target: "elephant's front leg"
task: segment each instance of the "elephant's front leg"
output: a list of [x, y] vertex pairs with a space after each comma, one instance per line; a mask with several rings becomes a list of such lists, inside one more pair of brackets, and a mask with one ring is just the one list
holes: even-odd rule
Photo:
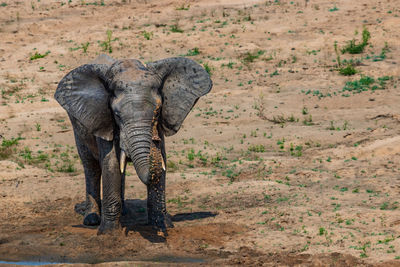
[[150, 155], [150, 171], [151, 177], [149, 182], [147, 186], [148, 194], [147, 202], [148, 216], [148, 223], [157, 229], [155, 230], [162, 231], [165, 235], [167, 227], [173, 227], [173, 225], [170, 217], [166, 210], [165, 191], [165, 183], [166, 173], [164, 159], [165, 157], [164, 140], [158, 142], [154, 142], [151, 146]]
[[97, 139], [100, 155], [100, 159], [102, 171], [102, 184], [103, 194], [101, 218], [101, 223], [98, 232], [98, 234], [108, 233], [120, 228], [120, 220], [122, 203], [121, 196], [121, 173], [119, 165], [119, 161], [117, 155], [116, 147], [114, 143], [98, 138]]
[[98, 153], [97, 143], [95, 137], [88, 132], [85, 127], [80, 124], [74, 117], [70, 116], [70, 119], [74, 129], [75, 140], [79, 156], [80, 156], [84, 168], [86, 187], [86, 194], [85, 211], [83, 224], [90, 226], [99, 225], [101, 220], [100, 213], [101, 206], [100, 191], [100, 187], [101, 169], [98, 158]]

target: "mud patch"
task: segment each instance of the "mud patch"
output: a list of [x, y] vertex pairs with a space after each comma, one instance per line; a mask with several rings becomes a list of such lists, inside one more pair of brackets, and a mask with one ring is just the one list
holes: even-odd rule
[[168, 244], [175, 248], [182, 247], [182, 248], [200, 250], [207, 248], [210, 246], [221, 246], [227, 241], [232, 238], [237, 234], [241, 233], [246, 232], [246, 228], [243, 226], [229, 223], [231, 224], [218, 224], [196, 225], [176, 228], [169, 230], [169, 235], [167, 240]]
[[242, 247], [239, 251], [236, 256], [226, 262], [230, 265], [255, 266], [326, 266], [373, 266], [365, 263], [363, 261], [353, 256], [346, 254], [337, 253], [323, 254], [312, 255], [308, 254], [296, 254], [284, 253], [280, 254], [270, 253], [267, 255], [261, 255], [260, 253], [246, 247]]
[[[169, 235], [165, 238], [159, 237], [153, 229], [145, 224], [146, 212], [142, 210], [145, 201], [137, 200], [127, 200], [129, 209], [123, 219], [124, 229], [112, 235], [98, 236], [96, 227], [89, 227], [79, 224], [82, 220], [80, 213], [81, 203], [74, 205], [75, 200], [66, 197], [62, 202], [58, 200], [54, 203], [41, 202], [28, 205], [24, 209], [31, 211], [31, 216], [20, 216], [18, 225], [10, 226], [7, 232], [2, 232], [0, 236], [0, 258], [7, 261], [48, 262], [95, 263], [114, 261], [139, 261], [166, 263], [202, 263], [216, 258], [215, 253], [206, 251], [212, 247], [219, 247], [236, 235], [246, 231], [246, 227], [234, 224], [216, 223], [198, 224], [202, 220], [215, 217], [217, 213], [207, 212], [179, 213], [172, 216], [176, 226], [168, 231]], [[74, 206], [77, 213], [72, 212]]]

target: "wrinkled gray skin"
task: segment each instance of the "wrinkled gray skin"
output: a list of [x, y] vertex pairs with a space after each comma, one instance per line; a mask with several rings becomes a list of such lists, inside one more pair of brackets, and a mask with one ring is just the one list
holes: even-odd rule
[[[133, 162], [134, 167], [141, 181], [147, 185], [148, 195], [147, 205], [148, 209], [148, 223], [166, 234], [166, 227], [174, 227], [166, 211], [165, 194], [165, 166], [166, 159], [164, 141], [164, 135], [169, 136], [175, 134], [179, 129], [183, 121], [199, 97], [211, 91], [212, 83], [208, 74], [202, 67], [193, 61], [185, 58], [170, 58], [153, 62], [144, 66], [140, 61], [132, 59], [122, 60], [115, 60], [105, 55], [101, 55], [94, 61], [74, 69], [61, 80], [54, 97], [67, 112], [73, 126], [77, 149], [83, 164], [86, 182], [86, 207], [84, 219], [84, 225], [100, 225], [98, 234], [107, 233], [119, 228], [121, 212], [124, 208], [124, 191], [126, 162], [124, 155]], [[100, 180], [102, 176], [103, 201], [100, 196]]]

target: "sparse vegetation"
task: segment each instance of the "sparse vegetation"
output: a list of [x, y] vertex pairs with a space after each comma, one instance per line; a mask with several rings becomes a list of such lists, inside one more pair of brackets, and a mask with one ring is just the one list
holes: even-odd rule
[[343, 93], [348, 92], [352, 92], [353, 94], [357, 93], [361, 93], [361, 92], [370, 90], [372, 91], [385, 89], [387, 81], [391, 80], [392, 78], [393, 77], [385, 76], [374, 79], [373, 77], [367, 76], [362, 76], [359, 80], [351, 81], [346, 83], [346, 84], [342, 90]]
[[248, 52], [244, 55], [243, 60], [244, 63], [251, 63], [253, 62], [265, 53], [265, 51], [261, 50], [257, 50], [259, 51], [252, 52]]
[[[0, 29], [4, 40], [0, 48], [0, 64], [3, 71], [0, 77], [0, 211], [1, 243], [12, 251], [30, 251], [33, 257], [39, 256], [32, 248], [32, 232], [35, 236], [34, 248], [39, 252], [47, 249], [56, 253], [61, 246], [70, 251], [95, 231], [69, 227], [82, 224], [82, 215], [74, 214], [73, 206], [85, 200], [84, 171], [74, 143], [73, 129], [67, 115], [53, 98], [59, 80], [73, 69], [90, 62], [103, 52], [117, 59], [138, 59], [145, 66], [160, 59], [183, 56], [193, 59], [211, 75], [213, 87], [210, 93], [199, 99], [187, 116], [178, 133], [166, 139], [167, 207], [175, 224], [167, 239], [172, 255], [195, 254], [215, 255], [206, 263], [226, 265], [302, 265], [320, 261], [327, 265], [383, 265], [400, 260], [397, 214], [400, 207], [398, 197], [399, 177], [398, 100], [399, 86], [396, 30], [393, 26], [400, 13], [394, 1], [378, 3], [368, 0], [357, 7], [353, 2], [291, 1], [277, 1], [221, 3], [136, 1], [65, 0], [59, 1], [0, 1], [3, 20]], [[142, 239], [163, 240], [146, 223], [146, 188], [137, 177], [133, 165], [130, 161], [127, 167], [126, 194], [128, 213], [122, 217], [127, 237], [116, 241], [127, 242], [134, 258], [146, 258], [154, 243]], [[104, 245], [112, 248], [115, 255], [128, 255], [112, 239], [106, 238]], [[143, 69], [119, 74], [133, 78], [148, 71]], [[94, 247], [86, 246], [81, 257], [93, 257]], [[100, 77], [92, 77], [110, 86], [113, 81]], [[190, 90], [191, 76], [181, 90]], [[108, 102], [112, 108], [117, 102], [112, 95]], [[167, 126], [161, 113], [159, 127]], [[228, 259], [219, 256], [231, 251]], [[139, 242], [129, 243], [130, 236]], [[159, 76], [161, 83], [170, 81]], [[164, 104], [170, 100], [161, 95]], [[119, 68], [110, 68], [108, 75]], [[118, 130], [113, 139], [118, 141]]]
[[85, 42], [87, 43], [83, 43], [81, 44], [83, 52], [86, 53], [87, 53], [88, 48], [90, 44], [89, 42]]
[[143, 33], [143, 37], [147, 40], [151, 40], [153, 36], [153, 32], [149, 32], [145, 31]]
[[359, 54], [363, 52], [364, 52], [365, 47], [367, 46], [371, 36], [370, 32], [368, 31], [366, 27], [364, 27], [362, 33], [362, 41], [359, 43], [357, 43], [355, 39], [348, 41], [348, 43], [341, 51], [343, 54], [347, 52], [351, 54]]
[[347, 65], [347, 66], [343, 68], [339, 68], [339, 73], [345, 76], [349, 76], [353, 75], [357, 73], [356, 69], [350, 64]]
[[187, 5], [183, 4], [182, 5], [176, 8], [176, 10], [185, 10], [185, 11], [189, 10], [190, 6], [190, 4]]
[[212, 75], [211, 68], [208, 63], [204, 63], [203, 66], [205, 70], [206, 70], [209, 75]]
[[[8, 158], [12, 155], [13, 151], [12, 148], [18, 145], [19, 141], [24, 139], [20, 137], [16, 137], [18, 138], [5, 139], [5, 137], [2, 141], [2, 143], [0, 149], [0, 160], [3, 160]], [[15, 153], [15, 150], [14, 151]]]
[[35, 51], [35, 54], [31, 56], [30, 55], [30, 60], [32, 61], [38, 59], [46, 57], [49, 53], [50, 55], [50, 51], [47, 51], [43, 54], [38, 53], [40, 52]]
[[187, 53], [188, 54], [182, 55], [185, 56], [195, 56], [200, 54], [200, 50], [196, 47], [192, 49], [189, 49]]
[[117, 38], [112, 39], [112, 32], [111, 30], [107, 30], [106, 33], [107, 37], [105, 41], [101, 42], [100, 41], [100, 46], [104, 49], [102, 50], [109, 53], [113, 53], [112, 42], [117, 40]]
[[170, 26], [170, 31], [176, 33], [182, 33], [185, 31], [180, 28], [178, 28], [180, 27], [176, 24]]

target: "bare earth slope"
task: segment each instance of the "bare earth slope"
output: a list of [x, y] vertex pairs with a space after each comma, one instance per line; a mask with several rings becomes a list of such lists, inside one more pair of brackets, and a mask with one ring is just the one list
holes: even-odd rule
[[[156, 1], [152, 0], [102, 1], [20, 1], [0, 0], [0, 260], [93, 263], [113, 260], [115, 265], [189, 265], [342, 266], [397, 266], [400, 262], [400, 70], [400, 9], [397, 0], [328, 1], [321, 0], [227, 1]], [[146, 227], [145, 191], [132, 166], [128, 166], [127, 196], [130, 213], [123, 218], [124, 232], [119, 236], [96, 236], [96, 229], [83, 228], [79, 212], [85, 191], [83, 172], [74, 144], [72, 129], [66, 114], [53, 98], [58, 81], [70, 70], [93, 59], [102, 52], [116, 58], [137, 58], [144, 62], [183, 55], [194, 59], [211, 72], [214, 86], [210, 94], [200, 100], [187, 118], [180, 132], [167, 140], [168, 161], [167, 188], [168, 209], [176, 223], [166, 240], [161, 239]], [[361, 42], [364, 24], [371, 37], [362, 54], [340, 53], [351, 39]], [[354, 75], [346, 76], [339, 74], [335, 41], [343, 68], [350, 62], [358, 72]]]

